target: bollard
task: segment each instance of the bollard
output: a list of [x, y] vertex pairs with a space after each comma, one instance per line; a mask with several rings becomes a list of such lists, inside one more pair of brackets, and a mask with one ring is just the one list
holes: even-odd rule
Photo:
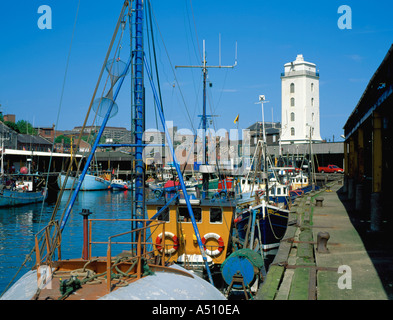
[[330, 237], [330, 234], [327, 232], [319, 232], [317, 235], [317, 249], [318, 253], [327, 253], [329, 252], [327, 248], [327, 243]]
[[90, 209], [82, 209], [82, 212], [80, 213], [83, 217], [83, 242], [82, 259], [87, 260], [89, 259], [89, 239], [88, 220], [88, 216], [93, 213], [88, 210]]
[[318, 207], [322, 207], [323, 205], [324, 198], [322, 197], [317, 197], [315, 198], [316, 202], [316, 206]]

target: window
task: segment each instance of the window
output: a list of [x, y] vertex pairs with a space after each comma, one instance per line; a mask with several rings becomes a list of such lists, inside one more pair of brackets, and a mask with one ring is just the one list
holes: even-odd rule
[[220, 208], [210, 208], [210, 223], [222, 223], [222, 209]]
[[295, 114], [293, 111], [290, 115], [290, 117], [291, 121], [295, 121]]
[[292, 127], [291, 130], [291, 136], [294, 136], [295, 134], [295, 128]]
[[[169, 222], [170, 220], [170, 211], [168, 207], [162, 212], [161, 213], [161, 214], [157, 216], [157, 219], [160, 221], [165, 221]], [[164, 207], [157, 207], [157, 212], [162, 208]]]
[[311, 83], [311, 92], [314, 92], [314, 83]]
[[[178, 207], [178, 222], [191, 222], [191, 219], [187, 207]], [[192, 209], [196, 222], [201, 222], [202, 220], [202, 211], [200, 207], [193, 207]]]
[[311, 98], [311, 105], [313, 108], [314, 104], [314, 98]]
[[291, 98], [290, 103], [293, 108], [295, 105], [295, 98]]
[[314, 113], [312, 113], [312, 120], [314, 123], [315, 120]]
[[295, 91], [295, 87], [294, 83], [291, 83], [290, 86], [290, 93], [294, 93]]

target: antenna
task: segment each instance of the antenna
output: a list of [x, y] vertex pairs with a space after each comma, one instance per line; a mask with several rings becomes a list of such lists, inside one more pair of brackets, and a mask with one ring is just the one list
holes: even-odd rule
[[238, 65], [237, 64], [237, 42], [236, 40], [235, 47], [235, 62], [234, 66]]
[[265, 100], [265, 95], [259, 95], [259, 101], [254, 104], [261, 104], [262, 110], [262, 119], [263, 133], [263, 137], [264, 143], [266, 143], [265, 126], [264, 115], [264, 111], [263, 104], [266, 103], [270, 102]]
[[221, 35], [219, 32], [219, 66], [221, 66]]
[[175, 66], [175, 68], [203, 68], [203, 72], [207, 72], [207, 68], [234, 68], [237, 64], [237, 42], [236, 40], [235, 47], [235, 61], [233, 65], [228, 65], [222, 66], [221, 63], [221, 34], [219, 34], [219, 64], [217, 65], [212, 65], [210, 66], [206, 65], [206, 57], [205, 44], [205, 40], [203, 40], [203, 62], [202, 60], [203, 65], [183, 65]]

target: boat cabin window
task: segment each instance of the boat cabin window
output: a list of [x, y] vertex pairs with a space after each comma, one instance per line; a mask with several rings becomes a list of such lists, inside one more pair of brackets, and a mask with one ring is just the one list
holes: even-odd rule
[[220, 208], [210, 208], [210, 223], [222, 223], [222, 209]]
[[281, 195], [281, 188], [276, 188], [276, 195]]
[[[165, 221], [169, 222], [170, 220], [170, 211], [168, 207], [161, 213], [161, 214], [157, 216], [157, 219], [160, 221]], [[157, 212], [162, 208], [164, 207], [157, 207]]]
[[[187, 207], [178, 207], [178, 222], [191, 222], [191, 219]], [[200, 207], [193, 207], [192, 209], [196, 222], [201, 222], [202, 220], [202, 211]]]

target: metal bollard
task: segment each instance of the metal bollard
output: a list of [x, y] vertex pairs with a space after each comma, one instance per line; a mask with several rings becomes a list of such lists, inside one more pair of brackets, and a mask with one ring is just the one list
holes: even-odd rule
[[318, 207], [322, 207], [323, 205], [324, 198], [322, 197], [317, 197], [315, 198], [316, 202], [316, 206]]
[[317, 235], [317, 249], [318, 253], [328, 253], [329, 251], [327, 247], [327, 243], [330, 237], [330, 234], [327, 232], [319, 232]]
[[88, 220], [88, 216], [93, 213], [88, 210], [90, 209], [82, 209], [82, 212], [80, 213], [83, 217], [83, 242], [82, 259], [87, 260], [89, 259], [89, 239]]

